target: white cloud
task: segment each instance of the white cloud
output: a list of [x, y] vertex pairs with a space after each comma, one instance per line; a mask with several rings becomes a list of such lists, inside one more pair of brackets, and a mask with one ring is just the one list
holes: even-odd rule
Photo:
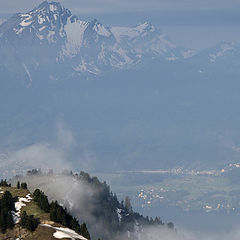
[[21, 149], [11, 153], [7, 154], [0, 159], [0, 169], [5, 172], [0, 174], [4, 175], [8, 175], [6, 176], [17, 174], [25, 174], [27, 170], [35, 168], [40, 168], [45, 170], [52, 169], [60, 170], [65, 169], [71, 169], [65, 158], [65, 152], [58, 148], [53, 147], [49, 144], [43, 143], [37, 143], [39, 144], [34, 144]]
[[[11, 177], [17, 175], [25, 175], [28, 170], [35, 169], [40, 169], [47, 173], [51, 168], [56, 172], [60, 172], [64, 170], [73, 170], [77, 166], [78, 169], [86, 170], [94, 169], [98, 161], [94, 153], [87, 148], [85, 144], [85, 139], [80, 140], [76, 140], [73, 135], [72, 131], [67, 127], [63, 121], [59, 121], [56, 125], [56, 130], [55, 134], [56, 138], [51, 141], [41, 142], [37, 142], [31, 145], [23, 147], [19, 149], [12, 150], [11, 152], [0, 152], [0, 175], [4, 178]], [[76, 151], [76, 146], [79, 150], [78, 154], [72, 152]]]
[[58, 122], [56, 130], [56, 140], [52, 142], [45, 142], [35, 143], [29, 146], [24, 147], [8, 153], [0, 154], [0, 175], [8, 177], [18, 174], [25, 174], [27, 170], [35, 168], [37, 169], [41, 169], [46, 171], [50, 169], [54, 169], [56, 171], [61, 171], [66, 169], [71, 170], [72, 166], [68, 158], [69, 151], [75, 144], [74, 138], [71, 131], [67, 128], [66, 128], [62, 122]]

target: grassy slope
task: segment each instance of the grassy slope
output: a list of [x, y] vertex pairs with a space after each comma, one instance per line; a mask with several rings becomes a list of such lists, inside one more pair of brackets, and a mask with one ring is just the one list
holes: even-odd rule
[[[34, 217], [39, 218], [42, 224], [46, 222], [55, 226], [62, 227], [61, 225], [51, 222], [50, 219], [49, 213], [45, 213], [44, 211], [40, 209], [34, 201], [29, 202], [25, 204], [27, 205], [21, 208], [21, 212], [26, 211], [28, 215], [34, 215]], [[21, 239], [26, 240], [55, 240], [57, 239], [53, 237], [53, 233], [55, 232], [53, 229], [49, 228], [39, 225], [35, 232], [31, 233], [26, 231], [22, 232], [22, 235], [26, 235]], [[9, 191], [13, 196], [14, 197], [26, 197], [26, 195], [30, 193], [28, 190], [22, 189], [18, 189], [14, 187], [2, 187], [1, 186], [0, 191]], [[14, 230], [12, 231], [8, 231], [8, 236], [18, 231], [19, 227], [20, 226], [16, 225]], [[2, 235], [0, 232], [0, 238], [1, 240], [8, 239], [6, 235]], [[4, 194], [0, 194], [0, 199], [1, 197]]]
[[[41, 222], [45, 221], [50, 219], [50, 218], [49, 214], [44, 212], [44, 211], [40, 209], [34, 201], [29, 202], [31, 203], [26, 203], [26, 206], [25, 206], [21, 208], [21, 212], [24, 211], [26, 211], [28, 215], [34, 215], [34, 217], [39, 218]], [[1, 188], [2, 190], [0, 191], [9, 191], [13, 196], [14, 197], [26, 197], [26, 195], [30, 193], [28, 190], [24, 189], [18, 189], [14, 187], [3, 187]], [[0, 198], [1, 196], [3, 194], [0, 194]]]

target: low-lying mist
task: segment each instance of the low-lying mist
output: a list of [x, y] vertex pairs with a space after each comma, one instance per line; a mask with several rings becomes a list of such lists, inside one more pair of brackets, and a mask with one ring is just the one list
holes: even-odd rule
[[37, 142], [20, 148], [15, 148], [12, 150], [5, 152], [0, 151], [0, 175], [4, 178], [8, 178], [17, 175], [24, 175], [28, 170], [33, 169], [41, 169], [46, 172], [53, 168], [55, 172], [61, 172], [64, 170], [69, 170], [73, 169], [73, 158], [77, 161], [79, 169], [88, 169], [92, 163], [94, 157], [86, 149], [82, 148], [82, 153], [74, 157], [71, 155], [76, 145], [76, 141], [73, 133], [62, 121], [58, 121], [53, 132], [54, 138], [48, 141]]
[[178, 229], [177, 232], [170, 231], [166, 229], [161, 229], [154, 227], [150, 228], [144, 229], [144, 232], [141, 237], [143, 240], [142, 236], [143, 237], [148, 240], [160, 240], [158, 239], [165, 240], [236, 240], [240, 239], [240, 229], [235, 229], [230, 232], [225, 234], [213, 233], [203, 233], [205, 232], [200, 233], [196, 233], [189, 231], [185, 229]]
[[[56, 139], [52, 142], [43, 142], [33, 144], [9, 153], [0, 155], [0, 170], [1, 178], [7, 178], [18, 175], [18, 178], [12, 178], [12, 183], [15, 185], [17, 180], [26, 181], [30, 190], [33, 191], [37, 188], [43, 190], [50, 200], [56, 200], [70, 211], [72, 215], [77, 217], [80, 222], [87, 222], [90, 232], [95, 240], [99, 237], [102, 239], [113, 239], [120, 240], [128, 238], [142, 240], [194, 240], [226, 240], [224, 239], [235, 240], [240, 239], [240, 229], [235, 229], [228, 233], [223, 234], [217, 233], [202, 233], [195, 233], [185, 229], [181, 229], [176, 225], [177, 231], [173, 231], [161, 226], [145, 227], [139, 227], [137, 223], [131, 233], [124, 228], [113, 236], [111, 226], [112, 218], [106, 224], [107, 214], [100, 210], [105, 208], [100, 200], [96, 199], [99, 189], [83, 182], [76, 178], [75, 174], [70, 174], [70, 170], [74, 168], [69, 161], [69, 153], [76, 144], [73, 133], [61, 122], [56, 125]], [[89, 168], [89, 162], [92, 162], [91, 156], [87, 155], [79, 161], [79, 168], [84, 170]], [[29, 174], [25, 176], [27, 171], [34, 168], [43, 170], [44, 174]], [[67, 170], [62, 175], [63, 170]], [[174, 220], [174, 216], [170, 218]], [[96, 212], [99, 215], [96, 217]], [[121, 219], [118, 219], [120, 224]], [[53, 169], [55, 173], [50, 170]], [[166, 221], [169, 219], [162, 219]]]
[[[111, 232], [111, 219], [109, 224], [106, 221], [106, 216], [99, 211], [105, 207], [103, 203], [96, 197], [99, 193], [99, 189], [80, 180], [78, 175], [73, 174], [66, 171], [65, 173], [55, 174], [52, 172], [41, 174], [43, 173], [33, 174], [29, 173], [25, 177], [15, 178], [12, 179], [12, 184], [16, 184], [16, 180], [26, 181], [30, 190], [34, 192], [34, 189], [39, 188], [44, 191], [46, 195], [48, 195], [50, 201], [52, 200], [56, 200], [70, 211], [72, 215], [78, 218], [80, 222], [87, 222], [88, 227], [93, 239], [97, 239], [99, 236], [102, 239], [110, 239], [120, 240], [124, 239], [153, 240], [203, 240], [236, 240], [240, 238], [240, 229], [235, 229], [228, 233], [204, 233], [204, 229], [202, 233], [195, 233], [185, 229], [181, 229], [176, 226], [176, 230], [171, 230], [162, 226], [140, 226], [136, 221], [134, 228], [131, 232], [124, 229], [118, 232], [113, 236]], [[99, 212], [99, 216], [96, 217], [96, 212]], [[171, 219], [175, 219], [173, 215]], [[119, 225], [121, 220], [119, 219]]]

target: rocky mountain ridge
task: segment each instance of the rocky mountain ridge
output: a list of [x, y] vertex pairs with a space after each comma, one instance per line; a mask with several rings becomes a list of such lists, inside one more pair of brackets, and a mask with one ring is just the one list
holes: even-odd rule
[[178, 47], [171, 43], [167, 36], [151, 24], [147, 22], [138, 25], [134, 27], [114, 27], [110, 28], [103, 25], [95, 19], [89, 22], [82, 20], [75, 16], [67, 9], [57, 2], [49, 2], [45, 1], [34, 9], [24, 14], [18, 13], [0, 25], [0, 62], [1, 67], [7, 69], [13, 77], [19, 74], [28, 78], [28, 85], [30, 85], [35, 75], [39, 74], [43, 71], [48, 73], [46, 76], [53, 79], [57, 79], [61, 76], [71, 76], [100, 75], [107, 72], [130, 68], [145, 63], [148, 59], [159, 58], [169, 61], [191, 57], [195, 52]]

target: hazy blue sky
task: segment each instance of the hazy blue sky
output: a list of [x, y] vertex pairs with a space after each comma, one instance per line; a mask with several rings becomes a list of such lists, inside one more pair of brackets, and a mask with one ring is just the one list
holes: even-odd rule
[[[71, 10], [75, 14], [85, 19], [97, 18], [106, 25], [134, 25], [140, 22], [149, 21], [158, 26], [164, 31], [169, 34], [171, 38], [175, 43], [194, 48], [202, 48], [214, 45], [220, 41], [236, 41], [240, 40], [240, 0], [59, 0], [63, 5]], [[30, 10], [41, 2], [41, 0], [0, 0], [0, 15], [5, 16], [17, 12], [24, 12]]]
[[[186, 10], [209, 10], [234, 9], [239, 9], [240, 5], [240, 0], [60, 0], [60, 2], [64, 3], [67, 7], [71, 8], [81, 13], [94, 13], [114, 11], [116, 12], [123, 11], [135, 11], [158, 10], [175, 10], [179, 11]], [[39, 0], [0, 0], [1, 7], [1, 11], [5, 11], [14, 12], [15, 9], [19, 11], [28, 9], [42, 1]]]

